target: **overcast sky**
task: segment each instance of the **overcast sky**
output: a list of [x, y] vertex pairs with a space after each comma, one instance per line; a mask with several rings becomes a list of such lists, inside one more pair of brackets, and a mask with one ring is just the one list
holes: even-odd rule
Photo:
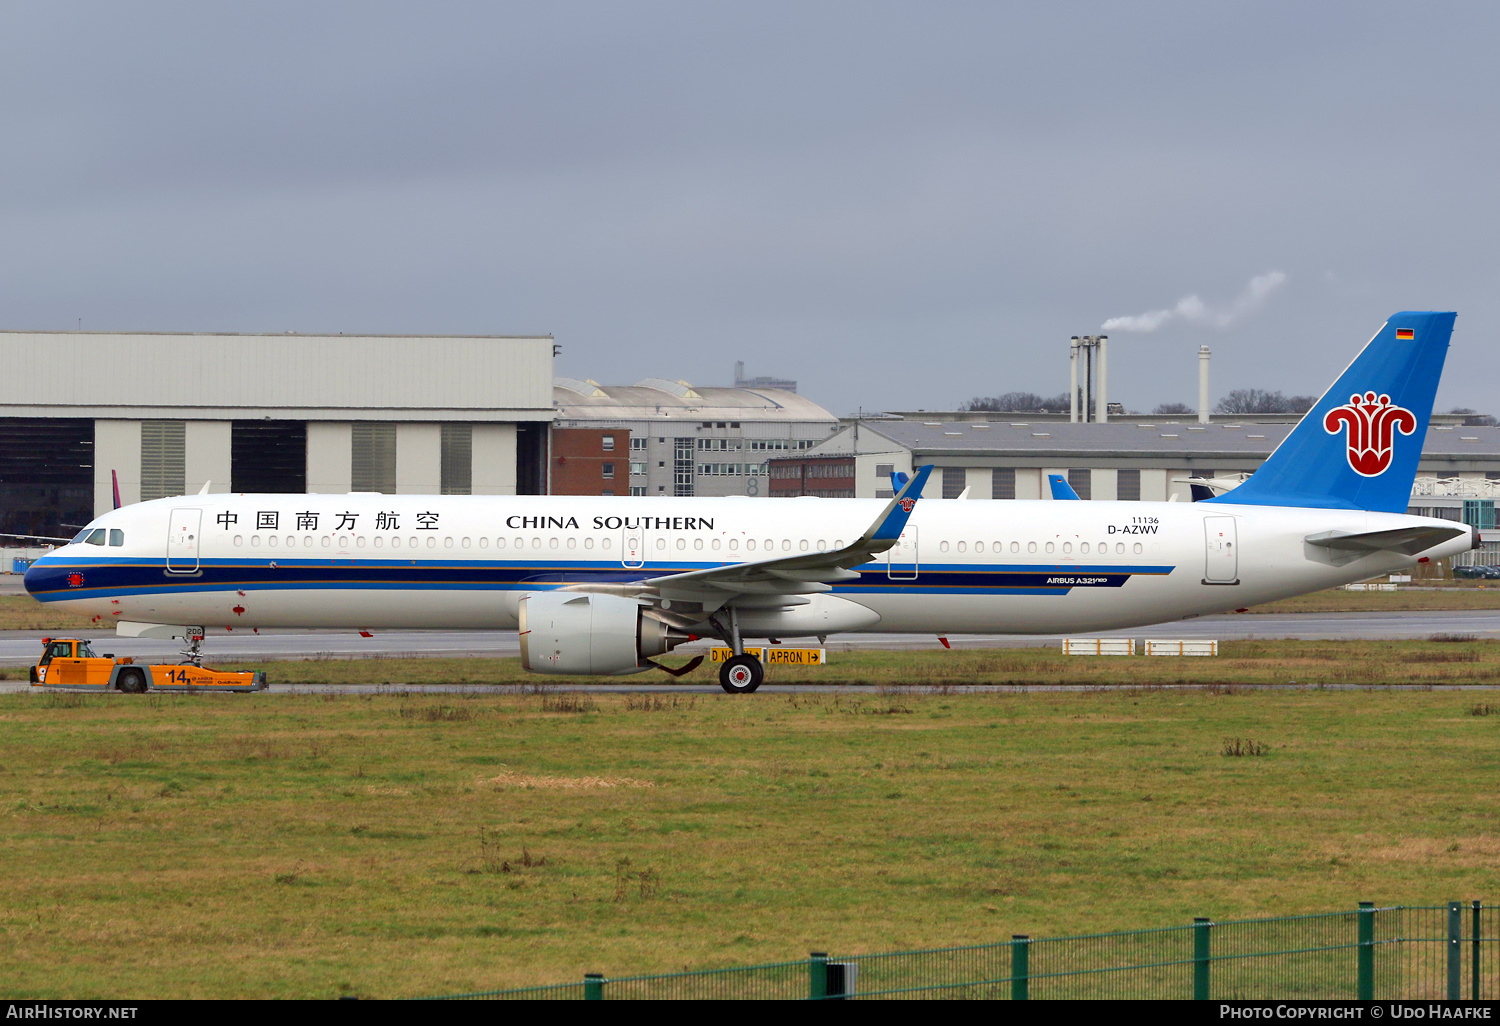
[[948, 408], [978, 393], [1066, 391], [1068, 336], [1111, 328], [1110, 397], [1135, 409], [1196, 400], [1196, 347], [1214, 347], [1214, 397], [1239, 386], [1319, 393], [1393, 310], [1456, 309], [1460, 314], [1439, 403], [1500, 412], [1498, 181], [1500, 177], [1500, 4], [1112, 3], [563, 3], [23, 3], [5, 0], [0, 26], [0, 328], [231, 331], [554, 334], [563, 348], [557, 372], [619, 385], [650, 375], [729, 385], [737, 358], [753, 373], [790, 376], [828, 409]]

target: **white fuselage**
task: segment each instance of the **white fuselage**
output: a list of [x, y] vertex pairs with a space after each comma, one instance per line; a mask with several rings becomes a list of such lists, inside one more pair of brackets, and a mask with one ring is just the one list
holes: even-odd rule
[[[89, 526], [105, 530], [104, 544], [72, 543], [42, 558], [26, 576], [27, 589], [42, 601], [111, 622], [199, 625], [208, 629], [293, 628], [515, 629], [519, 595], [566, 586], [626, 584], [678, 572], [840, 547], [857, 538], [885, 506], [883, 500], [522, 496], [216, 495], [156, 499], [106, 513]], [[860, 569], [861, 580], [837, 583], [827, 595], [869, 610], [874, 617], [824, 621], [873, 631], [957, 633], [1081, 632], [1143, 625], [1243, 607], [1366, 578], [1465, 550], [1473, 543], [1468, 534], [1410, 556], [1385, 551], [1340, 560], [1304, 539], [1325, 532], [1356, 533], [1452, 523], [1389, 513], [1221, 504], [1093, 501], [970, 501], [922, 499], [915, 507], [900, 545]], [[769, 609], [745, 621], [750, 636], [826, 633]]]

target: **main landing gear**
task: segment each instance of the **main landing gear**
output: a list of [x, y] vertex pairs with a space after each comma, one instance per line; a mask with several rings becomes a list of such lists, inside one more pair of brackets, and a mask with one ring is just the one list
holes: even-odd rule
[[729, 624], [727, 632], [716, 618], [710, 616], [710, 620], [729, 644], [734, 654], [720, 668], [720, 686], [729, 694], [746, 694], [754, 692], [764, 680], [764, 667], [759, 659], [744, 652], [736, 609], [730, 605], [726, 610]]
[[744, 694], [753, 692], [763, 683], [764, 671], [761, 661], [754, 656], [746, 654], [732, 656], [720, 667], [720, 680], [722, 688], [727, 692], [733, 694]]

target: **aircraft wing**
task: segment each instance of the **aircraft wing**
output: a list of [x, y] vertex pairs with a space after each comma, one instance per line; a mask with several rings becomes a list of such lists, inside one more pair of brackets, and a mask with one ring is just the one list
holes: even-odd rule
[[1411, 556], [1467, 532], [1468, 528], [1459, 526], [1449, 527], [1425, 526], [1349, 534], [1332, 532], [1310, 536], [1305, 539], [1307, 543], [1338, 551], [1357, 553], [1391, 551]]
[[929, 465], [919, 468], [858, 539], [842, 548], [708, 568], [648, 579], [640, 583], [658, 591], [664, 598], [702, 601], [715, 609], [733, 596], [747, 594], [792, 596], [832, 590], [829, 582], [859, 579], [853, 569], [896, 545], [933, 468]]

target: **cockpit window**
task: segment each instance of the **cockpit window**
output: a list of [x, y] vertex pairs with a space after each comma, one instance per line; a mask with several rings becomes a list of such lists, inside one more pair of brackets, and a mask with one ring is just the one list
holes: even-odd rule
[[113, 547], [124, 546], [124, 532], [120, 529], [109, 529], [109, 545]]
[[88, 539], [92, 529], [88, 528], [84, 528], [72, 541], [72, 544], [82, 544]]
[[84, 541], [88, 544], [101, 546], [106, 544], [106, 539], [107, 531], [104, 529], [95, 529], [89, 533], [88, 536]]

